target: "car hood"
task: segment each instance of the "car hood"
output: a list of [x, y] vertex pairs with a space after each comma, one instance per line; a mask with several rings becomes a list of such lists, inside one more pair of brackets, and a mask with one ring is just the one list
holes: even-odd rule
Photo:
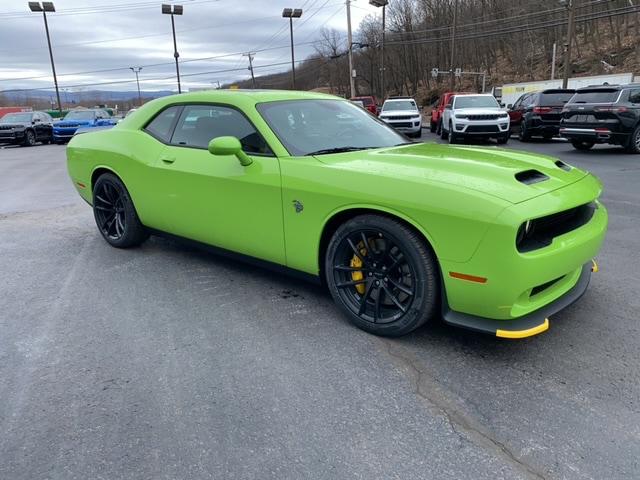
[[458, 108], [453, 111], [457, 114], [474, 115], [478, 115], [495, 114], [506, 113], [506, 111], [498, 108]]
[[566, 186], [583, 178], [589, 173], [560, 163], [569, 171], [559, 167], [557, 158], [541, 155], [493, 147], [480, 147], [454, 146], [430, 143], [404, 145], [395, 147], [316, 156], [317, 160], [336, 168], [395, 178], [403, 178], [413, 182], [420, 181], [427, 183], [447, 184], [484, 193], [511, 203], [519, 203]]

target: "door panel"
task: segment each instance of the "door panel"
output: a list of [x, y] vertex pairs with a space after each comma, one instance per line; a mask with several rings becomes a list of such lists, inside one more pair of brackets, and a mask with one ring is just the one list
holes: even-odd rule
[[[276, 263], [285, 264], [280, 168], [277, 157], [251, 153], [262, 148], [261, 138], [241, 113], [226, 107], [214, 106], [185, 106], [177, 123], [171, 142], [181, 144], [165, 146], [151, 168], [158, 207], [162, 214], [155, 222], [158, 229], [177, 235]], [[201, 146], [208, 144], [209, 140], [222, 135], [233, 135], [240, 139], [246, 152], [254, 162], [247, 166], [242, 166], [235, 155], [214, 156]]]

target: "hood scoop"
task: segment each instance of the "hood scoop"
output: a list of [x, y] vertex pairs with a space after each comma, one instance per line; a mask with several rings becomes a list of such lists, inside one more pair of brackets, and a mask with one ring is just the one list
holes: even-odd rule
[[549, 180], [549, 177], [543, 173], [537, 170], [526, 170], [515, 174], [515, 178], [520, 182], [527, 185], [530, 185]]

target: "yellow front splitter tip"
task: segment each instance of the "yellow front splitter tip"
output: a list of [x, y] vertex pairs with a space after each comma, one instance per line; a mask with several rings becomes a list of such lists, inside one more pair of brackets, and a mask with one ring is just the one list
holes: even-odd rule
[[593, 260], [592, 258], [592, 266], [591, 270], [594, 274], [595, 273], [599, 271], [599, 268], [597, 263], [594, 258]]
[[549, 321], [547, 317], [543, 323], [534, 327], [528, 329], [522, 330], [502, 330], [500, 329], [496, 330], [496, 336], [502, 338], [518, 339], [533, 336], [541, 333], [549, 329]]

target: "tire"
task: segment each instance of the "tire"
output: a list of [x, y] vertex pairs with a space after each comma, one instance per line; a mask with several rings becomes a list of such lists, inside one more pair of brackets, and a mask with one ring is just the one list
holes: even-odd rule
[[93, 190], [93, 206], [94, 216], [98, 229], [105, 240], [112, 246], [118, 248], [127, 248], [140, 245], [150, 236], [148, 232], [141, 223], [127, 189], [118, 177], [110, 173], [105, 173], [100, 176], [95, 183]]
[[508, 141], [510, 136], [508, 135], [510, 134], [505, 134], [505, 135], [498, 137], [497, 136], [496, 142], [497, 140], [497, 144], [502, 145], [507, 144]]
[[636, 154], [640, 154], [640, 126], [639, 124], [631, 135], [625, 148], [628, 153]]
[[526, 126], [526, 121], [522, 120], [519, 131], [518, 137], [519, 141], [523, 142], [527, 142], [531, 140], [531, 136]]
[[577, 140], [572, 140], [571, 143], [574, 148], [581, 151], [587, 151], [591, 149], [594, 145], [595, 143], [593, 142]]
[[436, 133], [437, 127], [437, 122], [430, 121], [430, 132], [432, 133]]
[[34, 146], [36, 142], [36, 137], [34, 131], [30, 129], [27, 129], [25, 133], [25, 137], [24, 141], [22, 145], [25, 146]]
[[442, 124], [441, 119], [437, 122], [436, 129], [436, 135], [440, 136], [442, 133]]
[[455, 144], [457, 143], [459, 139], [458, 135], [455, 134], [452, 124], [449, 124], [449, 132], [448, 136], [449, 144]]
[[442, 123], [442, 120], [440, 120], [440, 138], [444, 140], [448, 139], [448, 132], [446, 132]]
[[437, 316], [440, 293], [440, 287], [437, 263], [433, 252], [421, 236], [399, 221], [382, 215], [367, 214], [355, 217], [341, 225], [330, 240], [325, 257], [325, 276], [330, 293], [338, 306], [355, 326], [374, 334], [384, 336], [402, 336], [418, 328]]

